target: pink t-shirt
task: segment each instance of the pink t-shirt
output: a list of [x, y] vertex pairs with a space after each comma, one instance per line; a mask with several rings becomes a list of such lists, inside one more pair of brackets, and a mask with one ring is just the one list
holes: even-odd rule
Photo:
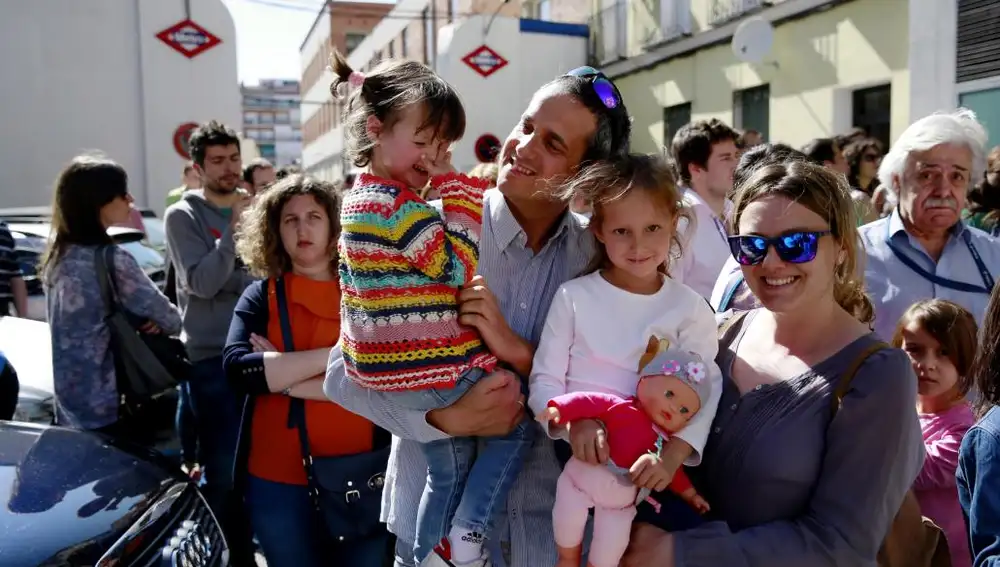
[[958, 498], [956, 476], [960, 446], [965, 433], [975, 424], [975, 418], [968, 404], [962, 403], [943, 412], [932, 414], [919, 414], [926, 454], [923, 466], [914, 483], [913, 488], [923, 514], [931, 519], [943, 529], [948, 540], [953, 567], [971, 567], [972, 563], [968, 543], [968, 535]]

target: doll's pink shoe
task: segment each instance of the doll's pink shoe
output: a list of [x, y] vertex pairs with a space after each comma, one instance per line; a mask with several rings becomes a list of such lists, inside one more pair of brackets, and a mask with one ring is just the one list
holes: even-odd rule
[[447, 538], [443, 538], [439, 544], [435, 546], [431, 553], [421, 562], [419, 567], [493, 567], [486, 556], [468, 563], [455, 563], [451, 558], [451, 548], [450, 543]]

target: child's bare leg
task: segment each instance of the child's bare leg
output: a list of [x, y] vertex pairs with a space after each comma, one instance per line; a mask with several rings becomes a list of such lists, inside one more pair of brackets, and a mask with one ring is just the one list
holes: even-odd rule
[[557, 546], [558, 552], [558, 561], [555, 567], [578, 567], [581, 565], [582, 555], [582, 545], [571, 548], [566, 548]]

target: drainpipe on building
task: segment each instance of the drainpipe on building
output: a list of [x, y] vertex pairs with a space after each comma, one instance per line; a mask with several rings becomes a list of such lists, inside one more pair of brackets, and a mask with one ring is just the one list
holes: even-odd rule
[[147, 134], [149, 130], [148, 124], [147, 107], [145, 88], [145, 76], [143, 62], [143, 53], [144, 35], [142, 31], [142, 23], [141, 10], [142, 0], [135, 0], [136, 13], [135, 24], [135, 31], [137, 35], [138, 94], [138, 107], [140, 114], [139, 127], [140, 133], [139, 140], [141, 160], [142, 174], [139, 178], [143, 179], [144, 206], [148, 208], [153, 206], [150, 192], [152, 183], [150, 176], [150, 158], [148, 151]]

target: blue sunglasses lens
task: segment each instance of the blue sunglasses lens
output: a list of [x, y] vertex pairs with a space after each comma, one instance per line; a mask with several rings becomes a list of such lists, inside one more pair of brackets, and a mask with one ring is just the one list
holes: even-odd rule
[[732, 254], [740, 265], [757, 265], [763, 262], [770, 247], [774, 246], [778, 255], [783, 261], [791, 263], [805, 263], [814, 260], [817, 254], [819, 237], [825, 233], [809, 232], [792, 232], [773, 238], [750, 235], [743, 235], [730, 237], [729, 241]]
[[601, 78], [596, 78], [593, 83], [593, 87], [596, 93], [606, 107], [610, 109], [615, 109], [618, 105], [618, 99], [613, 85], [607, 79]]

